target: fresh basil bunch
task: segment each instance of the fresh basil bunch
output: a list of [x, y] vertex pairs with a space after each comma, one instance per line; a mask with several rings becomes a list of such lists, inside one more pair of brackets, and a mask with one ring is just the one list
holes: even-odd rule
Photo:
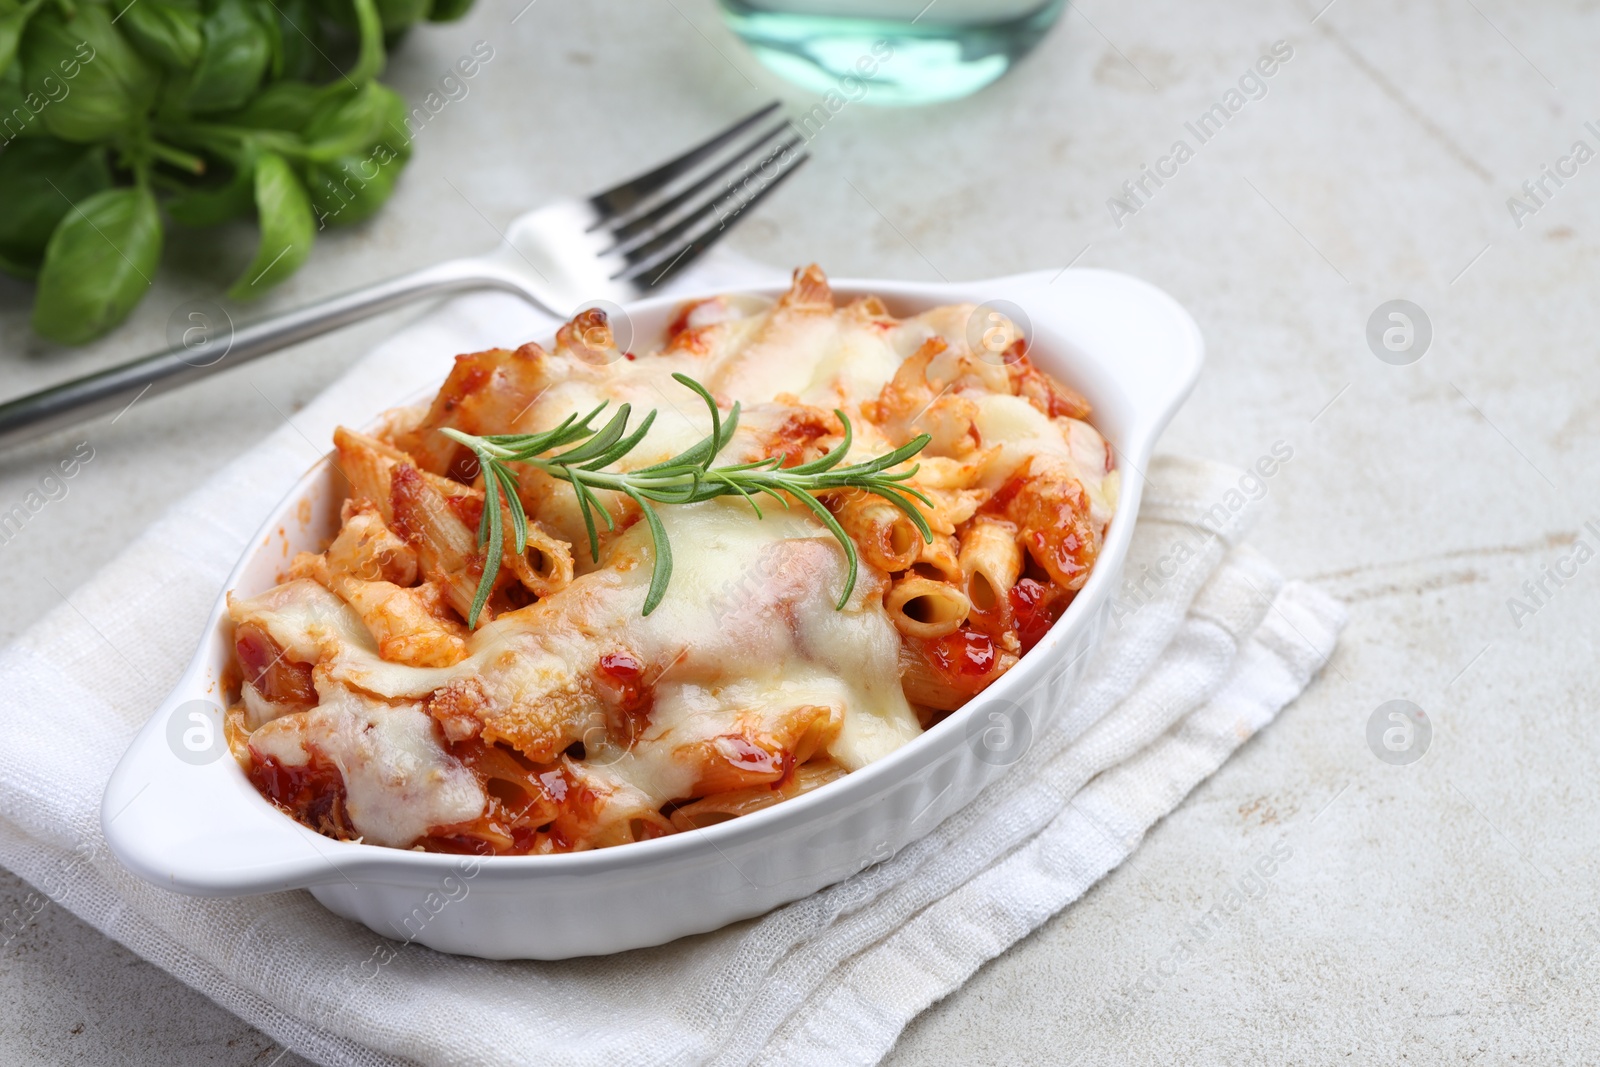
[[45, 338], [71, 344], [87, 342], [115, 328], [141, 299], [160, 262], [165, 220], [201, 228], [254, 214], [261, 236], [254, 259], [227, 292], [247, 300], [287, 277], [305, 261], [318, 228], [368, 219], [387, 199], [411, 151], [404, 100], [377, 80], [389, 45], [417, 21], [459, 19], [472, 0], [0, 0], [0, 270], [38, 281], [32, 325]]

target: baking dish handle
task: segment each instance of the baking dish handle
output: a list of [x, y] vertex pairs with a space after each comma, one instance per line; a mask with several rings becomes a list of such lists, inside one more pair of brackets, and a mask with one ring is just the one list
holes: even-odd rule
[[[1204, 358], [1204, 342], [1197, 323], [1177, 301], [1156, 286], [1120, 272], [1092, 269], [1044, 271], [991, 283], [997, 296], [1009, 295], [1025, 312], [1037, 337], [1105, 356], [1076, 368], [1086, 392], [1097, 398], [1096, 424], [1114, 433], [1127, 461], [1142, 467], [1160, 434], [1196, 384]], [[1072, 275], [1072, 285], [1061, 284], [1062, 275]]]
[[101, 826], [113, 855], [131, 871], [156, 885], [199, 896], [232, 896], [297, 888], [346, 879], [353, 846], [323, 837], [284, 816], [256, 793], [228, 751], [222, 730], [221, 709], [186, 683], [151, 718], [112, 775], [102, 801]]

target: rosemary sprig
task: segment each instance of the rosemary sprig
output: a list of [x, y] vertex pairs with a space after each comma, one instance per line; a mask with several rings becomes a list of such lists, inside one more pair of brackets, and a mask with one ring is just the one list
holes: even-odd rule
[[880, 496], [909, 516], [927, 542], [932, 532], [914, 501], [933, 506], [924, 494], [905, 483], [918, 469], [887, 473], [922, 450], [932, 438], [925, 434], [884, 455], [863, 462], [840, 466], [852, 444], [852, 429], [845, 412], [835, 410], [845, 429], [842, 441], [828, 453], [808, 463], [785, 468], [783, 455], [745, 464], [711, 466], [737, 429], [740, 405], [736, 402], [724, 420], [708, 389], [688, 375], [674, 374], [675, 379], [698, 395], [707, 405], [713, 426], [709, 435], [671, 459], [637, 470], [622, 472], [604, 469], [626, 455], [642, 441], [656, 417], [654, 409], [629, 433], [630, 406], [624, 403], [598, 431], [593, 423], [607, 405], [603, 403], [579, 418], [575, 413], [553, 429], [535, 434], [475, 436], [451, 428], [441, 431], [474, 452], [483, 473], [486, 499], [477, 539], [486, 550], [482, 575], [467, 623], [474, 627], [498, 575], [505, 534], [500, 504], [503, 499], [511, 518], [513, 543], [526, 545], [527, 520], [517, 493], [517, 474], [508, 464], [523, 463], [572, 485], [585, 525], [594, 562], [599, 562], [598, 519], [614, 530], [615, 520], [594, 493], [598, 488], [622, 493], [639, 505], [655, 546], [655, 562], [642, 613], [648, 616], [663, 599], [672, 573], [672, 553], [666, 531], [652, 503], [687, 504], [735, 494], [747, 500], [759, 519], [762, 515], [756, 496], [764, 493], [788, 508], [792, 497], [808, 508], [839, 541], [849, 563], [846, 584], [835, 607], [844, 608], [858, 578], [858, 556], [850, 537], [815, 493], [849, 487]]

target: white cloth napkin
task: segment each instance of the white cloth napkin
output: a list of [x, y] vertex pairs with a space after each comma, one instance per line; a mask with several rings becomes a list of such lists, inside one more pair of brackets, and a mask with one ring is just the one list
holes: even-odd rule
[[[1238, 485], [1240, 472], [1204, 461], [1156, 460], [1126, 574], [1171, 573], [1122, 598], [1060, 728], [1040, 737], [994, 787], [923, 840], [845, 882], [766, 916], [651, 950], [557, 963], [478, 961], [388, 941], [323, 909], [304, 891], [222, 901], [189, 898], [149, 886], [124, 871], [104, 847], [97, 816], [102, 789], [120, 754], [188, 662], [212, 600], [264, 513], [326, 447], [336, 422], [359, 423], [443, 375], [454, 353], [525, 340], [548, 329], [549, 321], [511, 298], [486, 295], [459, 298], [385, 344], [282, 428], [181, 503], [0, 656], [0, 861], [37, 887], [36, 906], [61, 905], [310, 1059], [327, 1064], [872, 1064], [888, 1051], [909, 1019], [1076, 898], [1134, 849], [1145, 831], [1305, 688], [1332, 651], [1345, 616], [1338, 604], [1305, 584], [1286, 582], [1256, 553], [1238, 544], [1253, 516], [1247, 503], [1214, 534], [1201, 520]], [[773, 275], [727, 255], [712, 257], [682, 285], [738, 287]]]

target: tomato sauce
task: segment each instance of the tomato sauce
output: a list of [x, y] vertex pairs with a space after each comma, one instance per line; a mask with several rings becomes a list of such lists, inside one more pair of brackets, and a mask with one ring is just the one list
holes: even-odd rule
[[965, 628], [928, 642], [929, 659], [943, 677], [959, 688], [970, 688], [972, 681], [987, 678], [994, 670], [998, 661], [993, 639], [988, 634]]
[[249, 776], [251, 781], [262, 794], [307, 826], [340, 839], [349, 839], [358, 836], [348, 822], [344, 782], [337, 768], [330, 763], [314, 757], [302, 766], [285, 765], [272, 756], [260, 757], [253, 754]]
[[476, 530], [480, 524], [485, 504], [483, 499], [475, 496], [450, 496], [446, 498], [448, 507], [469, 529]]
[[311, 666], [291, 660], [264, 628], [246, 621], [237, 627], [235, 635], [235, 652], [245, 677], [262, 697], [271, 703], [305, 706], [313, 706], [318, 703]]
[[1009, 595], [1016, 632], [1024, 654], [1037, 644], [1060, 617], [1071, 597], [1052, 583], [1043, 583], [1024, 576], [1012, 588]]
[[620, 650], [601, 655], [598, 668], [598, 677], [612, 714], [609, 726], [613, 739], [626, 746], [634, 744], [650, 725], [653, 706], [653, 690], [643, 681], [644, 666], [631, 652]]
[[822, 455], [822, 451], [816, 443], [822, 438], [843, 431], [836, 426], [833, 419], [822, 412], [813, 410], [801, 410], [789, 414], [764, 443], [767, 456], [784, 456], [783, 466], [788, 467], [796, 466]]

